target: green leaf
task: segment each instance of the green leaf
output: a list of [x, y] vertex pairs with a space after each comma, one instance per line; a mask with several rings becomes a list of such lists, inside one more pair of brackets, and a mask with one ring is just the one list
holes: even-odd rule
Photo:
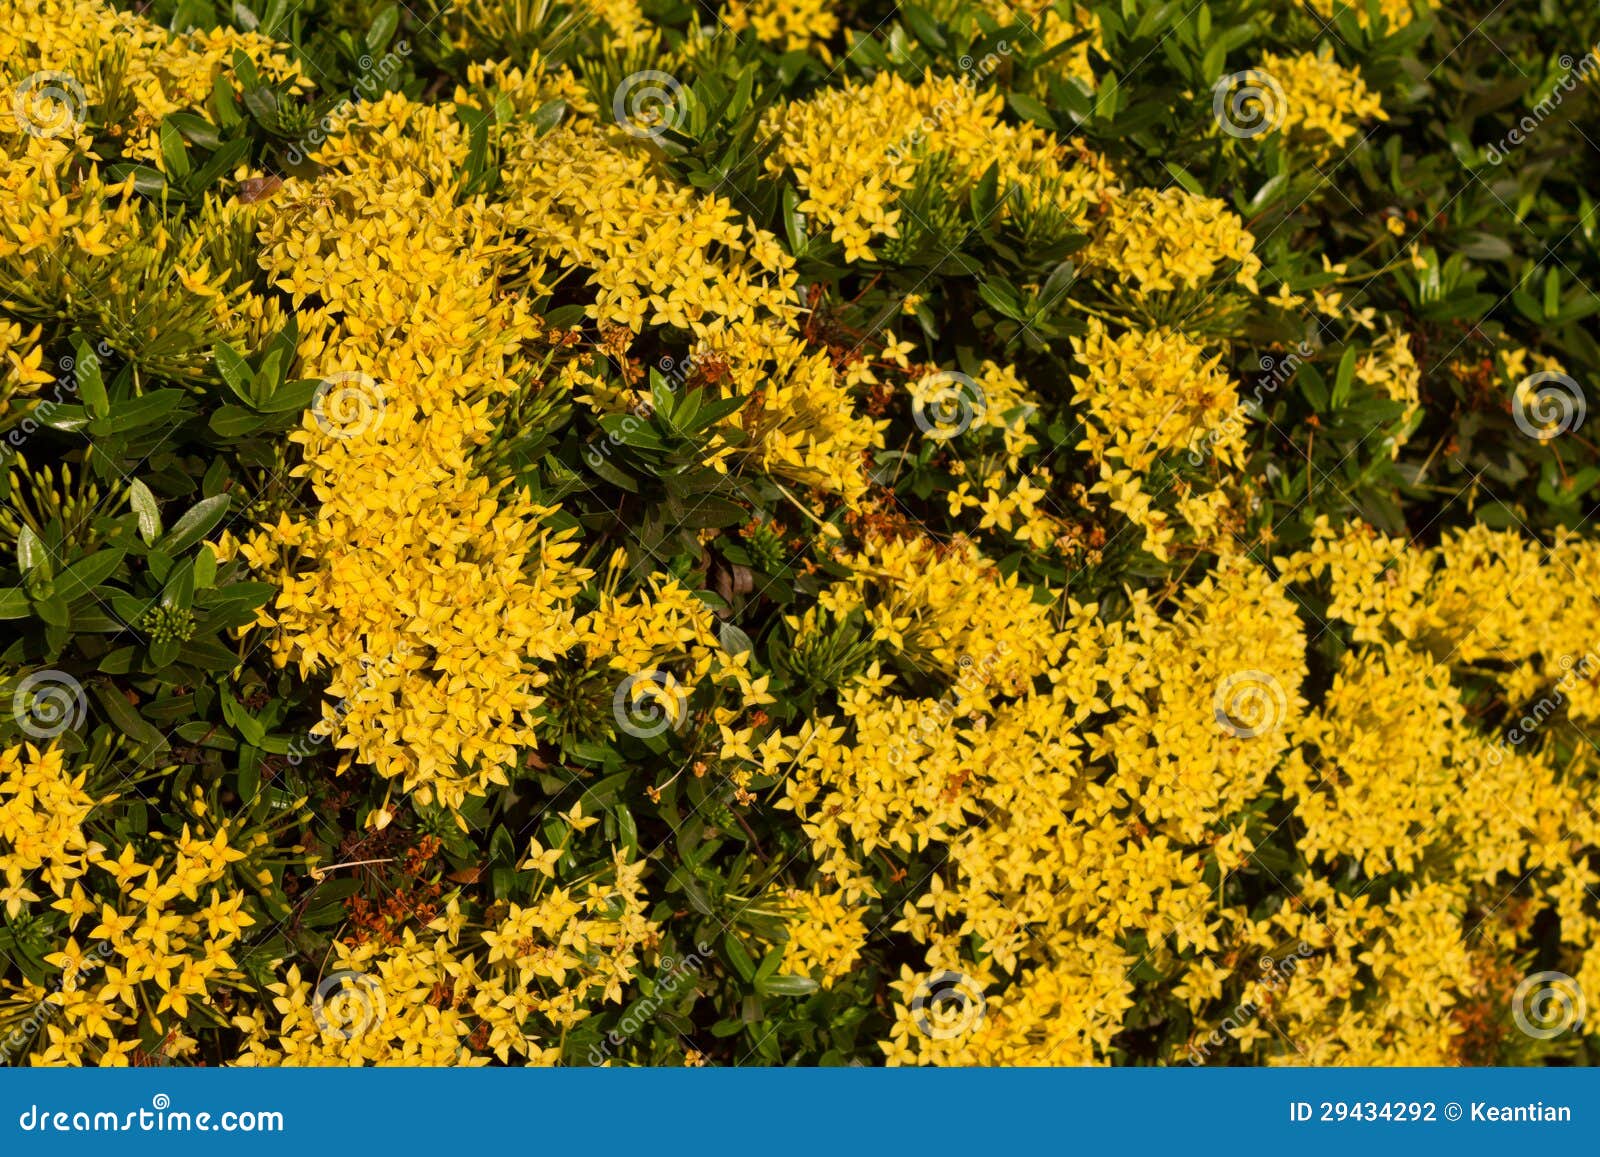
[[927, 11], [913, 4], [901, 3], [899, 9], [900, 14], [915, 36], [924, 44], [940, 52], [947, 50], [948, 44], [938, 25]]
[[70, 610], [66, 601], [53, 593], [33, 599], [33, 609], [36, 616], [48, 625], [64, 629], [71, 626]]
[[998, 204], [999, 172], [998, 161], [988, 167], [973, 187], [969, 195], [969, 204], [973, 217], [980, 225], [988, 221], [993, 214]]
[[786, 235], [791, 252], [798, 256], [804, 254], [808, 248], [809, 238], [806, 229], [806, 217], [799, 211], [800, 197], [795, 187], [786, 183], [782, 191], [782, 216]]
[[226, 342], [216, 344], [213, 350], [214, 361], [224, 382], [243, 403], [250, 406], [255, 404], [254, 375], [245, 359]]
[[564, 100], [556, 99], [544, 103], [528, 118], [528, 122], [537, 135], [544, 135], [558, 126], [566, 115], [567, 105]]
[[1313, 366], [1302, 366], [1294, 379], [1296, 388], [1311, 404], [1314, 410], [1320, 413], [1326, 413], [1329, 409], [1327, 387], [1320, 373]]
[[[174, 607], [187, 610], [192, 607], [194, 590], [194, 558], [185, 560], [173, 569], [164, 584], [161, 599], [162, 605], [169, 608]], [[196, 553], [210, 557], [210, 550], [204, 550]]]
[[150, 642], [148, 653], [152, 665], [159, 669], [168, 667], [176, 662], [181, 652], [181, 645], [176, 639], [163, 639]]
[[120, 548], [105, 548], [67, 567], [55, 581], [55, 591], [63, 599], [70, 602], [93, 591], [118, 568], [126, 552]]
[[230, 497], [225, 494], [201, 500], [188, 510], [157, 545], [158, 549], [171, 556], [176, 556], [204, 538], [222, 519], [228, 510]]
[[600, 424], [608, 435], [608, 440], [614, 439], [618, 444], [641, 449], [664, 450], [665, 445], [649, 422], [629, 414], [609, 414], [601, 417]]
[[273, 414], [302, 411], [309, 405], [322, 381], [318, 379], [304, 379], [286, 383], [278, 387], [271, 397], [263, 400], [256, 408], [264, 413]]
[[239, 164], [248, 160], [250, 148], [250, 140], [241, 138], [225, 142], [194, 176], [189, 183], [191, 190], [198, 192], [210, 190], [224, 174], [231, 173]]
[[105, 715], [117, 729], [150, 751], [167, 747], [167, 741], [161, 733], [141, 716], [128, 701], [120, 689], [96, 682], [93, 686], [93, 692]]
[[168, 116], [167, 121], [181, 132], [186, 140], [208, 150], [217, 150], [223, 143], [217, 127], [203, 117], [193, 113], [183, 112], [175, 112]]
[[195, 638], [181, 645], [179, 655], [186, 664], [208, 671], [217, 672], [229, 671], [240, 665], [240, 657], [233, 651], [212, 640]]
[[146, 196], [153, 196], [165, 190], [167, 186], [167, 180], [160, 170], [144, 165], [122, 163], [109, 166], [108, 174], [114, 182], [123, 182], [132, 176], [135, 191]]
[[193, 577], [194, 587], [199, 590], [206, 590], [214, 585], [217, 569], [217, 560], [214, 551], [208, 548], [198, 551], [194, 558], [194, 573]]
[[685, 894], [691, 906], [698, 912], [706, 916], [714, 916], [715, 909], [708, 895], [695, 878], [694, 873], [687, 865], [679, 865], [671, 874], [671, 880], [679, 886]]
[[210, 104], [213, 116], [220, 128], [226, 131], [237, 128], [244, 122], [239, 112], [231, 84], [223, 71], [219, 69], [213, 81], [211, 100]]
[[49, 428], [67, 432], [76, 432], [88, 426], [91, 420], [91, 416], [85, 407], [73, 405], [62, 405], [50, 408], [47, 412], [41, 408], [38, 412], [41, 424]]
[[1354, 380], [1357, 358], [1357, 348], [1350, 346], [1345, 350], [1338, 367], [1331, 398], [1331, 408], [1336, 410], [1343, 408], [1350, 398]]
[[757, 67], [753, 62], [740, 72], [736, 86], [725, 110], [724, 115], [730, 120], [735, 120], [743, 115], [750, 106], [756, 78]]
[[259, 746], [266, 737], [266, 726], [237, 701], [232, 693], [225, 690], [219, 697], [218, 702], [225, 720], [249, 744]]
[[191, 169], [186, 146], [182, 134], [169, 120], [164, 120], [159, 129], [160, 150], [166, 173], [182, 182], [190, 173]]
[[138, 649], [131, 645], [116, 649], [107, 653], [100, 661], [97, 668], [101, 673], [115, 675], [125, 675], [131, 672]]
[[264, 87], [247, 87], [242, 95], [243, 104], [254, 120], [270, 132], [276, 129], [279, 122], [277, 96], [272, 90]]
[[29, 525], [23, 524], [19, 529], [16, 542], [16, 551], [19, 569], [25, 575], [37, 570], [43, 577], [48, 578], [54, 575], [50, 553], [42, 541]]
[[87, 424], [90, 435], [100, 437], [122, 433], [156, 423], [169, 415], [186, 397], [184, 391], [173, 389], [159, 389], [138, 397], [118, 402], [108, 417], [92, 420]]
[[1077, 271], [1075, 263], [1065, 260], [1053, 270], [1039, 294], [1041, 305], [1046, 308], [1053, 308], [1056, 303], [1063, 299], [1076, 278]]
[[742, 409], [748, 401], [748, 396], [741, 395], [709, 402], [703, 402], [694, 417], [692, 427], [695, 432], [706, 430], [722, 419]]
[[1020, 117], [1050, 131], [1055, 131], [1057, 127], [1055, 119], [1046, 107], [1034, 97], [1020, 91], [1007, 92], [1006, 101], [1010, 108]]
[[365, 43], [368, 51], [374, 54], [381, 52], [386, 48], [398, 27], [399, 19], [399, 9], [395, 6], [391, 5], [379, 13], [374, 19], [365, 36]]
[[809, 995], [819, 990], [819, 982], [808, 976], [786, 975], [776, 975], [757, 982], [756, 990], [764, 995], [797, 997]]
[[753, 649], [753, 642], [742, 629], [730, 622], [719, 623], [719, 640], [724, 651], [730, 654], [739, 654]]
[[253, 410], [238, 406], [225, 405], [218, 408], [212, 415], [208, 422], [208, 428], [220, 438], [232, 440], [248, 436], [261, 429], [265, 424], [264, 418]]
[[74, 339], [75, 358], [72, 370], [79, 394], [87, 404], [88, 412], [97, 418], [105, 418], [110, 412], [110, 404], [99, 366], [99, 360], [92, 345], [81, 336]]
[[162, 524], [158, 504], [152, 492], [142, 480], [135, 479], [130, 482], [128, 494], [130, 506], [137, 516], [137, 523], [140, 536], [146, 544], [152, 543], [162, 534]]
[[739, 977], [746, 983], [753, 981], [756, 973], [756, 965], [748, 951], [735, 933], [730, 930], [725, 932], [722, 938], [724, 955]]
[[1197, 179], [1182, 166], [1172, 161], [1167, 161], [1163, 163], [1167, 171], [1181, 187], [1190, 193], [1199, 196], [1205, 196], [1205, 189]]

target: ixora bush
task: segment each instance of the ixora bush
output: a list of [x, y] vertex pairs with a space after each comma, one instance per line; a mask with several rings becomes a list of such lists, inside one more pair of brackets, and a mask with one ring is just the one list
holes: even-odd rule
[[862, 3], [494, 0], [248, 2], [0, 0], [0, 1055], [11, 1064], [1545, 1064], [1595, 1059], [1600, 991], [1600, 540], [1587, 525], [1600, 485], [1585, 405], [1600, 379], [1594, 112], [1600, 20], [1591, 5], [1315, 0]]

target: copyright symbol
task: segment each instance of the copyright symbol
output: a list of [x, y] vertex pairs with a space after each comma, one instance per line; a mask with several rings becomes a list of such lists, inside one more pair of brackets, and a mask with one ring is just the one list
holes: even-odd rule
[[1457, 1121], [1461, 1119], [1463, 1111], [1461, 1106], [1457, 1103], [1451, 1102], [1446, 1105], [1444, 1109], [1444, 1114], [1447, 1120], [1452, 1121]]

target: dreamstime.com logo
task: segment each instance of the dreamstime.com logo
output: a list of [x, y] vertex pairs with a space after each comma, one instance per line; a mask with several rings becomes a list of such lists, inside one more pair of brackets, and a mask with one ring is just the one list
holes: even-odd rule
[[86, 710], [86, 701], [82, 685], [72, 676], [57, 670], [41, 670], [28, 675], [20, 681], [12, 698], [12, 714], [21, 730], [33, 739], [50, 740], [82, 725]]
[[1283, 125], [1287, 115], [1287, 102], [1281, 85], [1270, 73], [1259, 69], [1250, 69], [1221, 78], [1213, 87], [1213, 114], [1218, 125], [1226, 134], [1239, 138], [1250, 138], [1277, 130]]
[[613, 95], [612, 109], [615, 122], [629, 135], [642, 139], [657, 139], [681, 124], [687, 111], [682, 84], [671, 74], [655, 70], [644, 70], [629, 75], [619, 84]]
[[907, 134], [887, 149], [884, 159], [891, 165], [898, 165], [921, 154], [930, 138], [968, 107], [967, 102], [978, 89], [1001, 65], [1002, 59], [1010, 56], [1012, 49], [1007, 41], [1001, 39], [996, 46], [997, 52], [991, 52], [976, 60], [971, 55], [962, 55], [957, 62], [961, 72], [958, 81], [960, 88], [959, 95], [953, 93], [940, 99]]
[[940, 370], [922, 379], [913, 386], [913, 419], [925, 436], [939, 440], [955, 438], [987, 414], [987, 397], [976, 381], [969, 376], [955, 371]]
[[920, 1033], [933, 1040], [951, 1040], [977, 1030], [984, 1022], [987, 1004], [982, 986], [966, 974], [946, 969], [929, 977], [920, 983], [912, 994], [909, 1009], [913, 1022]]
[[[59, 373], [47, 398], [42, 392], [37, 394], [27, 414], [4, 435], [4, 441], [0, 443], [0, 469], [10, 456], [21, 450], [28, 440], [43, 427], [47, 426], [62, 408], [73, 404], [80, 392], [79, 371], [76, 357], [69, 355], [58, 360]], [[115, 352], [108, 343], [100, 341], [93, 350], [97, 361], [111, 358]]]
[[386, 1002], [382, 988], [377, 979], [359, 971], [346, 970], [331, 974], [318, 984], [313, 1001], [313, 1017], [319, 1029], [350, 1041], [358, 1040], [383, 1024], [386, 1018]]
[[1600, 59], [1593, 50], [1577, 61], [1569, 54], [1562, 55], [1557, 62], [1564, 73], [1549, 93], [1536, 104], [1530, 112], [1522, 116], [1506, 137], [1488, 147], [1484, 158], [1492, 165], [1499, 166], [1511, 151], [1529, 140], [1535, 131], [1562, 106], [1568, 96], [1600, 69]]
[[1515, 424], [1524, 435], [1540, 441], [1548, 441], [1582, 425], [1586, 414], [1586, 400], [1580, 385], [1568, 375], [1551, 370], [1531, 375], [1519, 382], [1512, 397], [1512, 413]]
[[1581, 988], [1574, 977], [1558, 971], [1544, 971], [1529, 975], [1518, 984], [1513, 996], [1512, 1007], [1513, 1019], [1518, 1029], [1531, 1038], [1547, 1040], [1581, 1028], [1586, 1020], [1586, 1001]]
[[338, 131], [338, 126], [349, 117], [358, 101], [373, 101], [382, 96], [390, 79], [397, 74], [411, 51], [409, 41], [399, 40], [392, 51], [375, 60], [369, 53], [361, 55], [356, 63], [360, 72], [351, 91], [285, 150], [285, 159], [292, 165], [299, 165]]
[[595, 1067], [603, 1066], [611, 1059], [617, 1049], [653, 1020], [664, 1006], [688, 986], [692, 986], [702, 973], [711, 954], [711, 947], [703, 941], [696, 944], [696, 950], [679, 959], [664, 955], [658, 960], [659, 971], [650, 994], [642, 997], [631, 1006], [613, 1030], [589, 1048], [588, 1063]]
[[681, 728], [687, 717], [687, 694], [672, 674], [657, 669], [652, 669], [631, 674], [618, 686], [613, 699], [613, 717], [618, 727], [628, 735], [641, 739], [650, 739], [667, 731]]
[[1508, 747], [1519, 746], [1528, 740], [1568, 701], [1577, 687], [1592, 681], [1600, 674], [1600, 656], [1593, 648], [1580, 655], [1562, 654], [1557, 662], [1563, 673], [1551, 692], [1533, 703], [1505, 734], [1498, 737], [1488, 756], [1491, 766], [1499, 766]]
[[150, 1107], [131, 1110], [124, 1113], [111, 1111], [57, 1110], [33, 1104], [19, 1115], [18, 1127], [25, 1132], [99, 1133], [153, 1132], [269, 1132], [280, 1133], [286, 1130], [282, 1111], [228, 1110], [219, 1113], [172, 1110], [170, 1095], [158, 1093], [152, 1097]]
[[1271, 733], [1281, 726], [1288, 712], [1288, 698], [1281, 683], [1270, 673], [1257, 670], [1245, 670], [1230, 675], [1220, 681], [1215, 689], [1213, 703], [1215, 719], [1222, 730], [1236, 738], [1248, 739]]
[[402, 660], [412, 652], [410, 646], [402, 640], [391, 652], [376, 661], [364, 655], [359, 659], [362, 675], [356, 685], [344, 696], [333, 702], [330, 711], [307, 732], [290, 740], [285, 758], [290, 766], [295, 767], [315, 755], [319, 748], [331, 738], [362, 694], [370, 691], [399, 670]]
[[38, 71], [22, 79], [13, 91], [12, 110], [19, 127], [28, 135], [48, 139], [76, 134], [84, 123], [88, 102], [82, 85], [69, 73], [58, 71]]
[[956, 717], [964, 701], [978, 693], [994, 677], [993, 669], [1010, 648], [1002, 641], [998, 641], [993, 652], [976, 663], [970, 655], [962, 654], [957, 661], [958, 676], [955, 685], [936, 702], [931, 709], [920, 712], [913, 726], [891, 744], [888, 753], [891, 762], [897, 766], [914, 758], [919, 746], [932, 744], [934, 737]]
[[[625, 414], [616, 428], [610, 430], [604, 439], [590, 444], [585, 451], [585, 458], [592, 467], [601, 467], [615, 448], [622, 445], [651, 419], [655, 412], [653, 394], [642, 397], [632, 409]], [[658, 363], [660, 375], [668, 391], [676, 397], [699, 366], [695, 354], [691, 353], [679, 361], [669, 357], [662, 357]]]
[[309, 409], [318, 426], [326, 436], [342, 440], [359, 437], [382, 422], [386, 408], [386, 397], [382, 386], [372, 377], [359, 371], [341, 371], [324, 378], [315, 391]]
[[1212, 1054], [1238, 1035], [1238, 1030], [1261, 1016], [1279, 991], [1290, 983], [1303, 962], [1314, 955], [1310, 945], [1301, 940], [1290, 956], [1275, 958], [1266, 954], [1259, 959], [1259, 977], [1248, 989], [1249, 997], [1243, 1000], [1205, 1037], [1190, 1040], [1187, 1046], [1189, 1054], [1188, 1062], [1192, 1067], [1206, 1064]]
[[1203, 465], [1209, 452], [1214, 452], [1217, 446], [1235, 434], [1244, 430], [1251, 411], [1264, 412], [1264, 395], [1274, 394], [1291, 379], [1302, 364], [1313, 356], [1315, 352], [1309, 344], [1301, 341], [1293, 351], [1281, 356], [1263, 355], [1258, 364], [1264, 376], [1257, 380], [1249, 399], [1240, 399], [1224, 420], [1216, 425], [1192, 443], [1187, 455], [1189, 462], [1195, 466]]
[[9, 1064], [14, 1062], [55, 1018], [62, 1015], [65, 1005], [60, 996], [68, 985], [77, 985], [84, 974], [99, 968], [112, 956], [115, 950], [109, 940], [102, 939], [94, 942], [87, 960], [80, 965], [63, 970], [52, 989], [39, 999], [20, 1021], [12, 1022], [10, 1030], [0, 1043], [0, 1062]]

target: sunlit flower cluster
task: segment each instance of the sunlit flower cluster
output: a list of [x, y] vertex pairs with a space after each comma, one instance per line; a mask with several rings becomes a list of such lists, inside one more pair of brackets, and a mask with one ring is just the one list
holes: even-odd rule
[[1279, 128], [1297, 142], [1302, 142], [1320, 159], [1328, 159], [1356, 139], [1364, 121], [1385, 119], [1378, 94], [1370, 92], [1359, 73], [1343, 68], [1329, 56], [1306, 53], [1293, 57], [1282, 57], [1269, 53], [1263, 55], [1262, 70], [1278, 85], [1282, 95], [1282, 108], [1271, 110], [1281, 117]]
[[[664, 38], [633, 0], [588, 3], [545, 27], [521, 5], [453, 4], [443, 16], [434, 77], [339, 103], [293, 165], [277, 165], [312, 83], [295, 52], [253, 31], [167, 31], [99, 0], [24, 0], [0, 14], [0, 430], [46, 419], [52, 382], [74, 394], [49, 430], [98, 438], [84, 468], [5, 478], [6, 620], [39, 614], [38, 651], [91, 684], [95, 725], [0, 749], [0, 908], [23, 963], [0, 977], [0, 1033], [38, 1021], [19, 1055], [36, 1064], [420, 1065], [690, 1063], [770, 1017], [778, 1048], [906, 1064], [1294, 1063], [1437, 1064], [1498, 1058], [1508, 990], [1537, 951], [1600, 990], [1598, 759], [1582, 730], [1600, 718], [1600, 548], [1572, 512], [1531, 532], [1513, 501], [1486, 508], [1473, 486], [1522, 482], [1509, 456], [1448, 501], [1402, 509], [1460, 445], [1526, 405], [1529, 374], [1565, 375], [1554, 355], [1518, 346], [1442, 359], [1480, 392], [1442, 401], [1434, 320], [1444, 294], [1398, 211], [1360, 236], [1247, 206], [1287, 173], [1207, 176], [1199, 163], [1153, 170], [1107, 145], [1135, 79], [1107, 55], [1138, 31], [1076, 4], [938, 2], [908, 23], [1027, 38], [953, 67], [908, 49], [899, 24], [858, 68], [841, 49], [843, 9], [809, 0], [729, 2], [726, 45], [699, 28]], [[1196, 133], [1222, 164], [1336, 159], [1404, 98], [1324, 49], [1259, 55], [1286, 97], [1279, 143]], [[32, 131], [11, 99], [24, 74], [54, 68], [81, 78], [85, 103], [60, 134]], [[243, 147], [197, 192], [184, 165], [229, 100]], [[641, 126], [611, 96], [643, 73], [673, 98]], [[103, 339], [107, 374], [61, 361], [61, 332]], [[1373, 281], [1403, 267], [1409, 309], [1361, 305]], [[173, 414], [124, 445], [116, 400]], [[1323, 246], [1290, 276], [1280, 228]], [[224, 569], [261, 595], [230, 607], [214, 587]], [[159, 512], [232, 502], [200, 528]], [[1564, 501], [1560, 459], [1526, 489]], [[1010, 88], [1011, 54], [1055, 54]], [[1416, 6], [1382, 0], [1380, 25], [1411, 24]], [[1330, 470], [1318, 444], [1361, 430]], [[287, 410], [251, 393], [276, 374]]]

